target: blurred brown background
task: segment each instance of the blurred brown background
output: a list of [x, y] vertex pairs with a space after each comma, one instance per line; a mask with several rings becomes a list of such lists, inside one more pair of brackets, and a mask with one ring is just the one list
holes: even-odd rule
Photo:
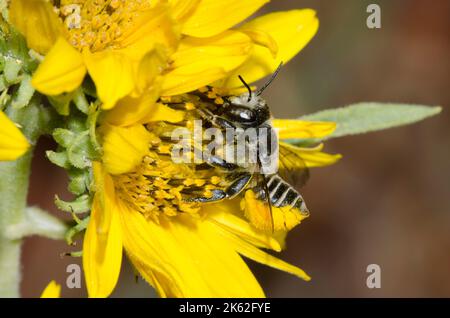
[[[316, 9], [321, 23], [318, 34], [302, 53], [286, 66], [265, 95], [276, 117], [294, 117], [326, 108], [342, 106], [361, 101], [378, 101], [441, 105], [445, 108], [441, 115], [415, 125], [367, 135], [343, 138], [327, 142], [326, 151], [344, 154], [344, 159], [337, 165], [312, 171], [312, 179], [302, 191], [312, 212], [311, 217], [291, 233], [288, 239], [288, 249], [279, 256], [301, 267], [314, 278], [309, 284], [281, 272], [250, 262], [252, 268], [270, 297], [450, 297], [450, 116], [448, 108], [450, 104], [450, 0], [380, 0], [376, 1], [346, 0], [333, 1], [321, 0], [274, 0], [263, 11], [270, 11], [309, 7]], [[51, 278], [65, 285], [67, 265], [81, 260], [58, 255], [71, 249], [65, 243], [34, 237], [26, 240], [23, 257], [24, 271], [22, 294], [26, 297], [37, 297]], [[42, 149], [34, 161], [32, 186], [29, 201], [59, 214], [51, 201], [55, 193], [65, 193], [65, 173], [44, 161]], [[131, 268], [127, 267], [121, 275], [121, 282], [113, 297], [147, 297], [155, 294], [143, 281], [135, 283]], [[370, 31], [366, 26], [366, 7], [371, 3], [380, 4], [382, 12], [382, 29]], [[367, 289], [366, 284], [366, 267], [370, 264], [381, 265], [381, 289]], [[63, 297], [85, 296], [84, 288], [70, 290], [63, 286]], [[49, 140], [42, 140], [39, 149], [49, 148]]]

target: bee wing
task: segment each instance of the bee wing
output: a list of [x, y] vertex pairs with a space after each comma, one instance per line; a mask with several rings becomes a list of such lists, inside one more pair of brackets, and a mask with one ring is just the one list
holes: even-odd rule
[[300, 188], [304, 186], [309, 178], [309, 170], [298, 152], [296, 147], [284, 142], [280, 142], [279, 145], [278, 173], [284, 180], [296, 188]]

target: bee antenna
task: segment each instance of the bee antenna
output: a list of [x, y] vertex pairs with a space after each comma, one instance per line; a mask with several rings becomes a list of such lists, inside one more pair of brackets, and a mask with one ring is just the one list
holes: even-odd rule
[[283, 66], [283, 62], [280, 62], [279, 66], [277, 68], [273, 74], [272, 75], [270, 79], [265, 83], [263, 87], [260, 88], [256, 94], [258, 96], [260, 96], [265, 89], [270, 85], [275, 78], [279, 72], [282, 66]]
[[243, 84], [248, 90], [249, 93], [248, 102], [250, 102], [252, 98], [252, 91], [250, 87], [245, 81], [240, 74], [239, 76], [238, 74], [238, 77]]

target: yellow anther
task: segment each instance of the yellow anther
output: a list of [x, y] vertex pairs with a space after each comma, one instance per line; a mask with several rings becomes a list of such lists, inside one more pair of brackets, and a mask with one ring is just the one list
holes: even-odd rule
[[170, 103], [172, 99], [172, 97], [170, 96], [161, 96], [160, 98], [162, 102], [166, 103]]
[[163, 154], [170, 154], [171, 152], [171, 150], [172, 146], [170, 145], [161, 145], [158, 147], [158, 151]]
[[203, 196], [206, 198], [210, 198], [214, 195], [213, 194], [211, 191], [207, 190], [203, 192]]
[[192, 110], [196, 108], [194, 103], [190, 102], [186, 102], [185, 105], [186, 110]]
[[195, 184], [195, 179], [189, 178], [188, 178], [184, 180], [183, 183], [185, 186], [190, 186], [194, 184]]
[[[157, 221], [161, 217], [173, 217], [181, 213], [187, 213], [196, 217], [202, 217], [202, 203], [194, 202], [190, 199], [198, 197], [212, 198], [216, 189], [223, 189], [224, 183], [224, 176], [215, 169], [198, 169], [194, 163], [175, 163], [170, 155], [172, 144], [164, 141], [178, 126], [165, 122], [153, 122], [145, 125], [152, 137], [148, 147], [148, 152], [143, 158], [141, 163], [131, 172], [125, 174], [114, 176], [117, 195], [132, 208], [143, 214], [146, 218]], [[169, 102], [184, 103], [187, 109], [194, 108], [198, 100], [196, 96], [189, 94], [184, 94], [178, 96], [161, 98], [160, 103], [164, 104]], [[187, 121], [183, 123], [185, 127], [192, 127], [195, 116], [186, 116]], [[216, 93], [210, 92], [211, 96]], [[220, 95], [215, 97], [219, 99]]]
[[[76, 48], [80, 50], [86, 47], [93, 51], [102, 50], [109, 47], [115, 48], [118, 44], [113, 41], [123, 34], [124, 30], [133, 26], [133, 21], [138, 17], [140, 13], [150, 8], [152, 1], [132, 0], [92, 0], [94, 1], [61, 0], [60, 7], [55, 8], [55, 12], [59, 14], [69, 32], [69, 42]], [[95, 35], [93, 40], [91, 33], [92, 31]]]
[[214, 102], [216, 103], [214, 104], [223, 105], [224, 103], [224, 101], [222, 97], [218, 96], [219, 97], [216, 97]]
[[213, 99], [214, 99], [218, 96], [217, 95], [214, 91], [209, 91], [207, 94], [208, 98]]
[[111, 0], [109, 4], [110, 7], [114, 9], [116, 9], [120, 6], [121, 2], [120, 0]]
[[212, 176], [210, 180], [213, 185], [216, 185], [220, 183], [221, 182], [221, 178], [217, 176]]
[[199, 187], [204, 185], [206, 182], [204, 179], [195, 179], [195, 185]]

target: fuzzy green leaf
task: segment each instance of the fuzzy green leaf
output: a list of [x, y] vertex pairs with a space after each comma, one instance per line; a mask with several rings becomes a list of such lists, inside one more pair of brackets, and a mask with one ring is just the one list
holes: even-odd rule
[[384, 103], [373, 103], [369, 102], [356, 104], [340, 108], [326, 110], [301, 117], [302, 120], [315, 121], [329, 121], [337, 123], [337, 128], [333, 134], [324, 139], [334, 138], [343, 136], [361, 134], [411, 124], [425, 119], [438, 114], [441, 112], [441, 107], [434, 107], [419, 105], [398, 104]]
[[63, 221], [47, 212], [37, 207], [27, 207], [24, 212], [24, 218], [19, 223], [13, 224], [6, 228], [5, 235], [7, 237], [15, 240], [27, 237], [33, 235], [38, 235], [53, 239], [64, 239], [67, 231], [68, 227]]

